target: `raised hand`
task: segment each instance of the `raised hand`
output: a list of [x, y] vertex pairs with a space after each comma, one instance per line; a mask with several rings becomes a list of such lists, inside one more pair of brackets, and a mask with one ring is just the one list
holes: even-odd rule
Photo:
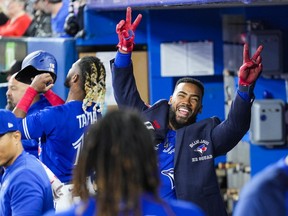
[[260, 55], [263, 49], [263, 46], [261, 45], [258, 47], [255, 53], [251, 59], [250, 57], [249, 50], [249, 46], [246, 44], [244, 44], [243, 55], [243, 63], [239, 70], [238, 76], [239, 78], [239, 85], [246, 86], [248, 86], [253, 85], [258, 78], [262, 71], [262, 59]]
[[121, 52], [121, 50], [125, 52], [130, 52], [132, 51], [134, 47], [135, 31], [140, 22], [142, 18], [142, 16], [143, 15], [139, 14], [138, 15], [134, 22], [131, 25], [131, 11], [132, 11], [130, 7], [128, 7], [126, 13], [126, 21], [122, 20], [116, 25], [116, 32], [118, 35], [119, 42], [117, 45]]
[[31, 84], [29, 85], [33, 88], [39, 93], [44, 93], [46, 92], [54, 86], [53, 81], [53, 80], [52, 76], [48, 73], [44, 73], [42, 74], [36, 75], [33, 79]]

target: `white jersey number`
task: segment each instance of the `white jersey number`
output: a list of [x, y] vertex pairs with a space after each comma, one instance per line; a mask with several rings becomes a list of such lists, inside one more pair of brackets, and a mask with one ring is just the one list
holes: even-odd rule
[[76, 142], [72, 143], [72, 144], [75, 150], [76, 149], [77, 151], [74, 165], [76, 165], [78, 161], [80, 153], [81, 150], [83, 145], [84, 139], [84, 133]]

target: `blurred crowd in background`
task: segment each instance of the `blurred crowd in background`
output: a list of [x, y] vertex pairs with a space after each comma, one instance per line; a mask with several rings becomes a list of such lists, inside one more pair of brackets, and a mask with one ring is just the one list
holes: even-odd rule
[[0, 37], [75, 37], [79, 37], [83, 36], [83, 12], [85, 5], [85, 0], [0, 0]]

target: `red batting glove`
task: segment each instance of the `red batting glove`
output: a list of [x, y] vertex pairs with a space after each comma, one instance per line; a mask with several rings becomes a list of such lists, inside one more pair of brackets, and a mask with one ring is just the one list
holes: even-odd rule
[[131, 22], [131, 11], [132, 11], [130, 7], [128, 7], [126, 13], [126, 21], [122, 20], [116, 25], [116, 32], [118, 35], [119, 42], [117, 45], [117, 47], [123, 51], [128, 52], [132, 52], [132, 51], [134, 47], [135, 31], [140, 22], [142, 18], [142, 16], [140, 13], [137, 17], [133, 23], [132, 25]]
[[249, 53], [249, 48], [247, 44], [244, 44], [243, 55], [243, 63], [239, 70], [238, 76], [239, 78], [239, 85], [244, 86], [250, 86], [254, 84], [260, 75], [262, 71], [262, 59], [260, 55], [263, 49], [263, 46], [261, 45], [258, 47], [255, 53], [251, 59]]

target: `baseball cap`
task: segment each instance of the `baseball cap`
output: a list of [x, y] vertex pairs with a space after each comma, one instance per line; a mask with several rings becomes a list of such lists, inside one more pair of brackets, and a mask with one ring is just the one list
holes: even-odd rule
[[16, 117], [11, 111], [4, 109], [0, 109], [0, 135], [7, 134], [5, 133], [16, 131], [18, 130], [18, 121]]
[[20, 70], [21, 70], [22, 60], [14, 60], [11, 65], [9, 69], [5, 70], [0, 72], [2, 74], [8, 75], [12, 75]]

